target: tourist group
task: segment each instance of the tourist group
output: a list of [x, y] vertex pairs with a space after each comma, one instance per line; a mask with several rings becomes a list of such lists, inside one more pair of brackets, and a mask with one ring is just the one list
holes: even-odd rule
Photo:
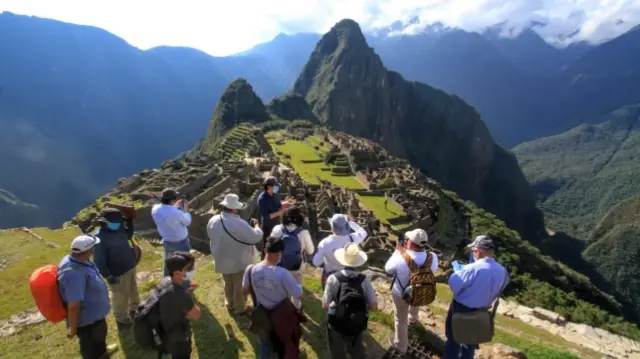
[[[247, 318], [248, 330], [259, 337], [258, 358], [299, 359], [302, 324], [306, 321], [302, 287], [304, 266], [310, 264], [323, 269], [319, 279], [323, 288], [322, 307], [326, 313], [327, 358], [369, 359], [363, 338], [368, 326], [369, 313], [378, 310], [377, 295], [370, 278], [359, 272], [367, 262], [367, 255], [359, 245], [369, 234], [348, 215], [336, 214], [330, 218], [332, 233], [315, 245], [308, 230], [303, 228], [305, 219], [294, 198], [280, 199], [278, 192], [280, 185], [275, 177], [268, 177], [257, 201], [261, 219], [244, 220], [239, 214], [245, 205], [236, 194], [228, 194], [220, 204], [221, 211], [208, 222], [207, 229], [215, 271], [222, 275], [226, 308], [232, 316]], [[201, 310], [193, 297], [198, 285], [194, 279], [195, 260], [191, 253], [188, 229], [191, 223], [188, 204], [174, 188], [162, 191], [161, 202], [153, 207], [151, 213], [164, 247], [164, 277], [141, 303], [136, 277], [136, 268], [142, 252], [132, 240], [134, 231], [133, 214], [109, 207], [99, 216], [100, 229], [93, 235], [84, 234], [72, 240], [70, 253], [58, 264], [36, 270], [31, 277], [31, 287], [36, 303], [47, 319], [53, 322], [66, 321], [69, 339], [77, 338], [82, 359], [108, 358], [119, 346], [107, 344], [107, 315], [112, 309], [119, 330], [131, 330], [136, 343], [142, 348], [156, 351], [159, 359], [168, 354], [173, 359], [191, 358], [192, 332], [190, 321], [201, 318]], [[492, 341], [495, 302], [508, 283], [507, 271], [494, 260], [494, 242], [487, 236], [479, 236], [468, 246], [471, 252], [470, 264], [453, 263], [453, 272], [448, 281], [453, 297], [446, 320], [445, 358], [473, 358], [478, 344]], [[418, 227], [401, 235], [395, 251], [386, 262], [385, 271], [393, 277], [392, 292], [395, 332], [388, 340], [393, 351], [408, 355], [409, 327], [419, 323], [419, 309], [432, 303], [436, 297], [436, 271], [439, 265], [437, 255], [429, 250], [427, 233]], [[253, 305], [247, 306], [249, 296]]]

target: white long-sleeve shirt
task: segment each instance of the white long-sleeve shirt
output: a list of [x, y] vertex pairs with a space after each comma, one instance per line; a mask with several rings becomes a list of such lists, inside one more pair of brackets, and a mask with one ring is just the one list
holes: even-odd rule
[[351, 241], [357, 244], [361, 243], [367, 236], [367, 232], [363, 228], [353, 221], [349, 221], [349, 226], [356, 232], [349, 235], [331, 235], [322, 240], [318, 245], [318, 250], [313, 259], [313, 264], [317, 267], [323, 264], [326, 272], [335, 272], [344, 269], [344, 266], [337, 261], [334, 256], [334, 251], [340, 248], [343, 248]]
[[[310, 234], [308, 230], [302, 229], [298, 235], [299, 240], [301, 245], [301, 250], [309, 256], [313, 255], [315, 251], [315, 248]], [[279, 224], [274, 227], [270, 235], [278, 238], [283, 235], [283, 225]], [[286, 226], [286, 227], [289, 232], [293, 231], [298, 227], [294, 224], [290, 224]], [[300, 269], [301, 271], [304, 266], [304, 261]]]
[[184, 212], [172, 205], [157, 204], [152, 207], [151, 215], [157, 227], [158, 232], [162, 238], [163, 241], [170, 242], [176, 242], [184, 240], [188, 237], [188, 231], [187, 227], [191, 224], [192, 219], [190, 213]]

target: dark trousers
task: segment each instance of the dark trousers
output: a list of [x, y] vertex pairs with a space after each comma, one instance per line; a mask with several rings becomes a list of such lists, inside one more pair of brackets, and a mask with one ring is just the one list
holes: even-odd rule
[[328, 324], [327, 326], [327, 340], [329, 353], [331, 359], [347, 359], [347, 352], [351, 359], [366, 359], [363, 341], [363, 335], [362, 333], [355, 337], [346, 337], [332, 329]]
[[190, 340], [186, 342], [167, 343], [166, 348], [159, 356], [160, 359], [165, 352], [170, 355], [172, 359], [190, 359], [192, 351], [191, 344]]
[[103, 319], [89, 325], [77, 328], [77, 336], [79, 340], [80, 350], [83, 359], [100, 359], [106, 357], [107, 347], [106, 341], [108, 329], [105, 319]]
[[270, 235], [272, 231], [275, 226], [269, 225], [265, 225], [267, 226], [262, 226], [263, 236], [262, 241], [258, 244], [256, 245], [256, 249], [260, 252], [261, 260], [264, 260], [265, 255], [264, 250], [266, 240]]

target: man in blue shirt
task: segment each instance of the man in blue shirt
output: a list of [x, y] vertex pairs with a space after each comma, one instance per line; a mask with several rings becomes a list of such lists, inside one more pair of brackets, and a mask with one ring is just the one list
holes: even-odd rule
[[498, 298], [508, 283], [508, 275], [506, 269], [494, 260], [494, 242], [487, 236], [478, 236], [469, 246], [475, 261], [454, 272], [450, 277], [448, 282], [453, 295], [453, 299], [446, 320], [446, 326], [445, 330], [447, 339], [445, 346], [445, 352], [444, 359], [452, 359], [456, 358], [469, 359], [474, 358], [476, 346], [456, 343], [453, 338], [452, 319], [454, 313], [466, 313], [490, 307], [494, 301]]
[[256, 246], [261, 253], [261, 258], [264, 259], [264, 243], [271, 233], [273, 228], [280, 223], [280, 218], [288, 206], [295, 205], [296, 201], [293, 197], [289, 197], [285, 202], [281, 202], [278, 195], [280, 185], [276, 178], [272, 176], [266, 179], [264, 183], [264, 190], [258, 197], [257, 202], [260, 214], [260, 218], [261, 228], [263, 232], [263, 238], [260, 246]]
[[58, 267], [58, 274], [59, 290], [63, 301], [66, 305], [68, 313], [67, 324], [69, 329], [68, 338], [78, 337], [82, 359], [96, 359], [103, 358], [107, 353], [117, 350], [117, 345], [107, 346], [106, 342], [107, 332], [107, 324], [105, 319], [111, 308], [109, 303], [108, 290], [96, 266], [90, 259], [93, 254], [95, 245], [101, 242], [96, 236], [82, 235], [75, 238], [71, 245], [72, 253], [64, 257]]

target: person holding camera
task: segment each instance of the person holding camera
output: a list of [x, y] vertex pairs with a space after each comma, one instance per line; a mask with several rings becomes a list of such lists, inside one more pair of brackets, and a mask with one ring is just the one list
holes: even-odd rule
[[[165, 260], [172, 252], [179, 251], [189, 252], [191, 250], [188, 235], [188, 227], [191, 223], [192, 219], [189, 211], [188, 202], [184, 199], [179, 199], [179, 195], [177, 191], [171, 188], [168, 188], [162, 191], [161, 199], [161, 203], [153, 206], [151, 214], [158, 231], [162, 239], [163, 246], [165, 250]], [[169, 276], [168, 270], [165, 264], [164, 269], [164, 276]]]
[[259, 222], [255, 219], [251, 219], [251, 226], [239, 214], [244, 205], [236, 194], [228, 194], [220, 204], [222, 208], [221, 213], [212, 217], [209, 221], [207, 227], [207, 234], [210, 240], [211, 253], [215, 264], [215, 271], [222, 274], [224, 283], [225, 303], [227, 309], [231, 314], [240, 315], [247, 312], [246, 299], [242, 289], [242, 282], [245, 269], [254, 262], [255, 254], [255, 245], [262, 240], [263, 234]]

